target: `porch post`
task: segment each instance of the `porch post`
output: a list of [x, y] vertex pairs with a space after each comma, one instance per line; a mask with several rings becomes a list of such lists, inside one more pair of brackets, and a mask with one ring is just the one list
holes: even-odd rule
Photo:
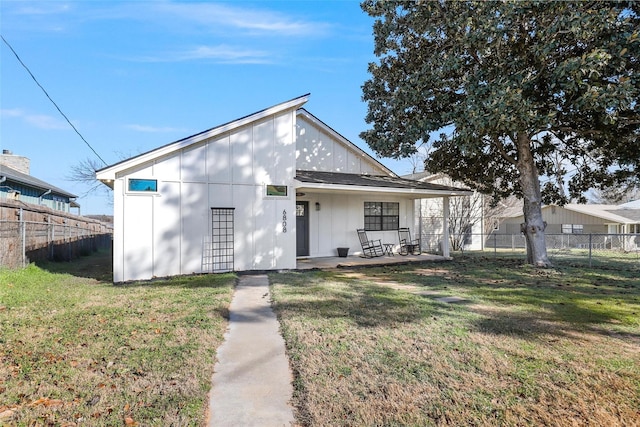
[[450, 209], [449, 202], [449, 197], [444, 195], [443, 200], [443, 231], [442, 250], [442, 254], [445, 258], [450, 256], [449, 240], [449, 213]]

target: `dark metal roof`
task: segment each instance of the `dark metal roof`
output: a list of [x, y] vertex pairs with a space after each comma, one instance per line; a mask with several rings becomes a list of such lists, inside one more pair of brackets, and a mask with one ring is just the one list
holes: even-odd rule
[[373, 175], [365, 175], [345, 173], [316, 171], [297, 170], [295, 179], [301, 182], [321, 184], [344, 185], [409, 189], [421, 190], [467, 192], [470, 190], [453, 187], [411, 180], [397, 177]]
[[27, 174], [22, 173], [3, 164], [4, 165], [0, 165], [0, 177], [5, 176], [9, 180], [24, 185], [43, 190], [43, 191], [50, 190], [56, 194], [71, 198], [76, 198], [77, 196], [63, 190], [46, 182]]

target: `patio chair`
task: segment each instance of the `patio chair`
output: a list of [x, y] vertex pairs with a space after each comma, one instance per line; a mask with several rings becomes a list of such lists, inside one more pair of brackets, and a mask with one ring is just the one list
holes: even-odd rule
[[399, 253], [401, 255], [406, 255], [410, 254], [417, 255], [421, 254], [421, 244], [420, 239], [411, 239], [410, 228], [399, 228], [398, 232], [400, 244]]
[[376, 257], [384, 255], [384, 250], [380, 239], [374, 240], [369, 240], [366, 233], [365, 229], [357, 229], [358, 236], [359, 238], [363, 253], [363, 256], [369, 258]]

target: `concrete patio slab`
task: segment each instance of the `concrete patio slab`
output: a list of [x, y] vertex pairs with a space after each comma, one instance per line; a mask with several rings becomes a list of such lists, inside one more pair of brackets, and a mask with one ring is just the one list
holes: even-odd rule
[[399, 255], [385, 256], [370, 258], [366, 258], [358, 256], [338, 257], [297, 258], [297, 270], [318, 269], [326, 269], [346, 267], [379, 266], [398, 264], [447, 261], [452, 259], [443, 256], [428, 254], [421, 254], [419, 255], [409, 255], [403, 256]]

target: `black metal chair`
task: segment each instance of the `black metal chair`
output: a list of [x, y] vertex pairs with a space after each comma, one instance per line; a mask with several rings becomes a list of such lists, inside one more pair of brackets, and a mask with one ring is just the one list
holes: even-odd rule
[[369, 240], [366, 233], [365, 229], [357, 229], [358, 236], [359, 238], [363, 253], [363, 256], [369, 258], [376, 257], [384, 255], [384, 250], [380, 239], [374, 240]]
[[410, 228], [399, 228], [398, 232], [400, 244], [399, 253], [401, 255], [406, 255], [410, 254], [417, 255], [421, 254], [421, 244], [420, 239], [411, 239]]

